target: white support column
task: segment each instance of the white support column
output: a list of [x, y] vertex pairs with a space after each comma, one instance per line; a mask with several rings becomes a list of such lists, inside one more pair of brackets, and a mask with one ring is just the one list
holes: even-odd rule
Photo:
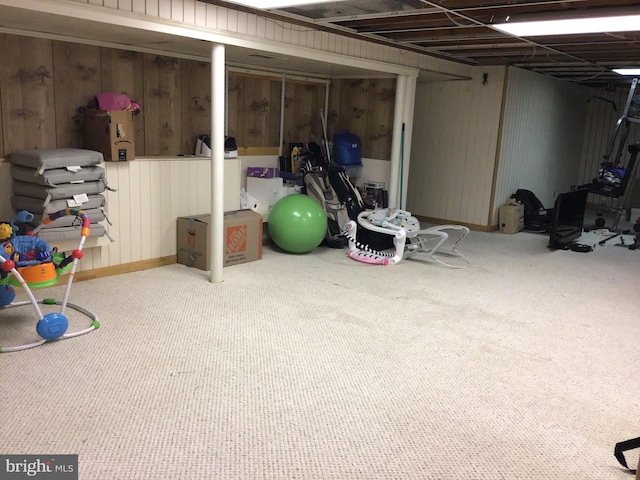
[[226, 75], [225, 60], [225, 46], [221, 44], [213, 44], [211, 55], [211, 145], [211, 218], [209, 246], [210, 256], [210, 282], [215, 283], [222, 282], [224, 251], [224, 148], [225, 126], [225, 79]]
[[407, 75], [398, 75], [396, 85], [396, 92], [394, 110], [394, 120], [392, 144], [391, 150], [390, 181], [388, 189], [388, 206], [396, 209], [399, 205], [400, 157], [402, 134], [402, 127], [404, 120], [404, 113], [407, 79]]
[[281, 85], [280, 111], [279, 139], [279, 157], [283, 157], [284, 130], [285, 116], [285, 110], [286, 88], [286, 81], [285, 74], [282, 74]]
[[412, 140], [413, 122], [414, 117], [417, 76], [407, 76], [407, 82], [404, 103], [404, 119], [405, 129], [403, 159], [401, 163], [400, 181], [402, 186], [401, 190], [402, 194], [399, 202], [402, 208], [406, 210], [407, 190], [408, 182]]

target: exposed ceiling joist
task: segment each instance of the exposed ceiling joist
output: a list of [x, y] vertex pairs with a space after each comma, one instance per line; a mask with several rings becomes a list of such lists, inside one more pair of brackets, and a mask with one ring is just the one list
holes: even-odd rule
[[[277, 16], [336, 32], [379, 42], [416, 52], [473, 65], [504, 65], [527, 69], [561, 79], [592, 86], [630, 83], [630, 79], [613, 73], [613, 67], [640, 68], [640, 32], [627, 32], [522, 38], [500, 32], [494, 28], [494, 24], [521, 19], [546, 19], [640, 14], [640, 0], [495, 0], [491, 1], [471, 0], [367, 0], [345, 0], [341, 1], [271, 10], [267, 12], [270, 16]], [[577, 71], [602, 72], [598, 75], [574, 76]], [[233, 5], [222, 1], [205, 0], [211, 3]]]

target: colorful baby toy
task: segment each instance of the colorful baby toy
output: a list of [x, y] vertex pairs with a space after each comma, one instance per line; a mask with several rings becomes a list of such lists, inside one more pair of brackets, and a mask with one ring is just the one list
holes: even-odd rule
[[[48, 341], [77, 336], [97, 329], [100, 325], [95, 315], [84, 308], [67, 302], [78, 261], [83, 257], [83, 245], [90, 232], [90, 218], [81, 210], [68, 208], [49, 215], [31, 233], [24, 235], [16, 235], [18, 229], [13, 222], [30, 222], [34, 218], [31, 213], [23, 211], [18, 213], [10, 225], [0, 223], [0, 237], [4, 237], [0, 251], [0, 310], [32, 304], [39, 318], [36, 327], [36, 331], [41, 340], [21, 345], [6, 347], [0, 346], [0, 352], [18, 351], [41, 345]], [[79, 246], [68, 255], [50, 247], [47, 242], [37, 236], [38, 230], [65, 215], [74, 215], [82, 221]], [[60, 276], [67, 274], [67, 282], [63, 300], [48, 299], [37, 301], [31, 289], [48, 287], [56, 284]], [[92, 320], [89, 327], [73, 333], [66, 333], [69, 323], [65, 314], [67, 306]], [[29, 301], [14, 302], [16, 292], [14, 287], [22, 287], [29, 298]], [[43, 313], [39, 305], [61, 305], [60, 312]]]

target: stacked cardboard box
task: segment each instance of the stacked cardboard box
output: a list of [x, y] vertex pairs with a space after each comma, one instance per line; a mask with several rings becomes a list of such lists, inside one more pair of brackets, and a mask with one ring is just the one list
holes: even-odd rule
[[131, 111], [124, 110], [116, 111], [107, 111], [96, 109], [83, 110], [83, 121], [84, 143], [85, 148], [102, 152], [105, 161], [130, 161], [135, 159], [135, 133]]

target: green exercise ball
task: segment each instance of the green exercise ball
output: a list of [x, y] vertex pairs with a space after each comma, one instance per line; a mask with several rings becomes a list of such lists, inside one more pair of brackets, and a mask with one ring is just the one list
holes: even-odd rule
[[317, 200], [304, 194], [292, 194], [279, 199], [271, 209], [268, 220], [268, 228], [271, 238], [278, 247], [289, 253], [306, 253], [311, 251], [322, 243], [327, 231], [327, 217], [323, 208]]

